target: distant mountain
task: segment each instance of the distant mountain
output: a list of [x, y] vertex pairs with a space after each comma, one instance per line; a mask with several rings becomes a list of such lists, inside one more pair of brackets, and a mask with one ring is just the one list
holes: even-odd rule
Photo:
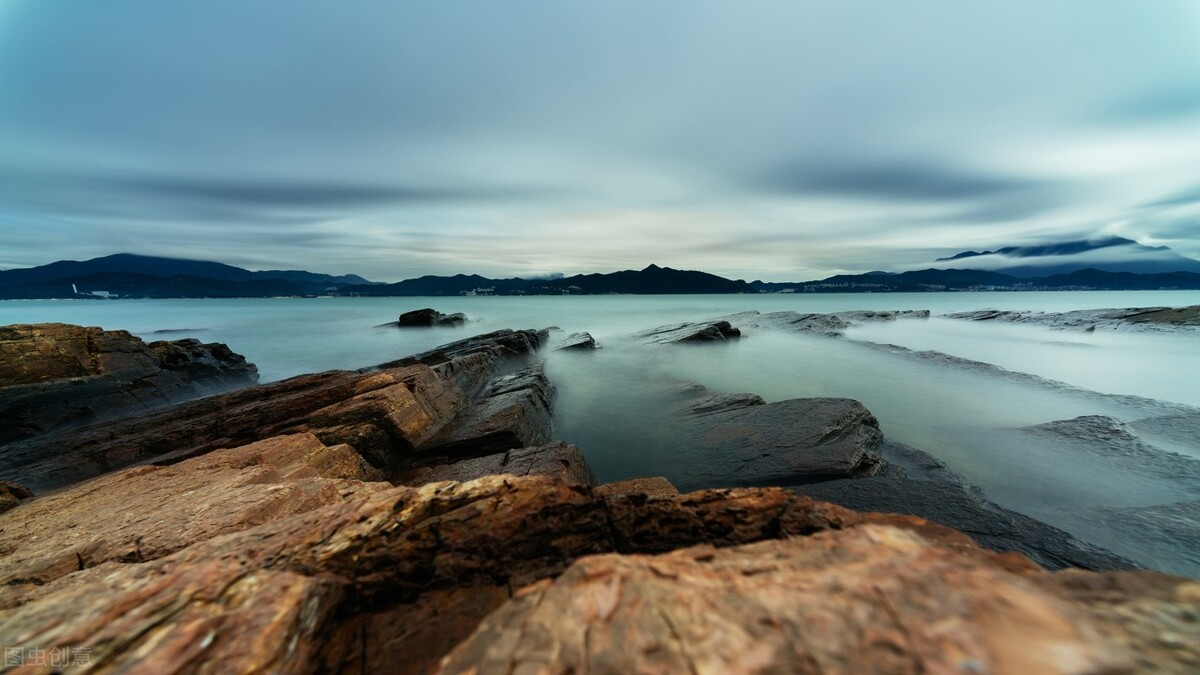
[[652, 264], [643, 269], [555, 278], [521, 279], [493, 279], [478, 275], [426, 276], [390, 284], [372, 283], [356, 275], [333, 276], [302, 271], [273, 271], [253, 272], [221, 263], [119, 254], [82, 262], [62, 261], [35, 268], [0, 271], [0, 299], [96, 297], [110, 296], [168, 298], [293, 296], [323, 294], [354, 296], [567, 295], [634, 294], [680, 294], [905, 292], [1016, 290], [1117, 290], [1200, 289], [1200, 273], [1187, 271], [1144, 274], [1088, 268], [1067, 273], [1025, 278], [990, 270], [934, 268], [897, 273], [875, 271], [853, 275], [838, 275], [815, 281], [785, 283], [733, 280], [700, 271], [677, 270]]
[[363, 285], [373, 283], [357, 275], [337, 276], [300, 271], [269, 271], [255, 272], [216, 262], [146, 256], [122, 253], [84, 261], [60, 261], [37, 267], [0, 271], [0, 298], [69, 298], [78, 295], [102, 291], [121, 296], [146, 297], [256, 297], [280, 295], [305, 295], [321, 293], [351, 285]]
[[948, 257], [938, 258], [935, 263], [965, 263], [974, 268], [985, 269], [1018, 277], [1040, 277], [1071, 273], [1085, 269], [1142, 274], [1155, 274], [1175, 272], [1200, 272], [1200, 261], [1180, 255], [1165, 246], [1146, 246], [1119, 236], [1092, 240], [1079, 240], [1031, 246], [1011, 246], [985, 251], [964, 251]]
[[641, 270], [628, 270], [604, 274], [589, 274], [551, 279], [491, 279], [476, 275], [427, 276], [391, 284], [345, 287], [341, 292], [347, 294], [379, 296], [439, 296], [473, 294], [500, 295], [562, 295], [566, 294], [587, 295], [610, 294], [720, 294], [756, 292], [745, 281], [728, 279], [704, 272], [677, 270], [652, 264]]

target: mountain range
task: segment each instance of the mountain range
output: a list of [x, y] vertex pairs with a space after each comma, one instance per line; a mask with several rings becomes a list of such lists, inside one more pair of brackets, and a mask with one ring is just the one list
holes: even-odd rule
[[[393, 283], [375, 283], [356, 275], [335, 276], [296, 270], [254, 271], [215, 262], [119, 254], [83, 261], [61, 261], [38, 267], [0, 271], [0, 299], [100, 297], [171, 298], [305, 296], [318, 295], [361, 296], [555, 295], [801, 293], [824, 292], [907, 292], [985, 290], [1117, 290], [1200, 289], [1200, 262], [1176, 255], [1196, 268], [1144, 273], [1089, 267], [1035, 276], [1021, 276], [1009, 270], [932, 268], [898, 273], [882, 272], [837, 275], [819, 280], [789, 283], [734, 280], [699, 271], [678, 270], [653, 264], [643, 269], [545, 279], [489, 278], [478, 275], [426, 276]], [[958, 264], [999, 255], [1009, 259], [1072, 256], [1097, 250], [1128, 247], [1128, 243], [1075, 242], [1055, 247], [1012, 247], [982, 252], [968, 251], [937, 261]], [[1042, 270], [1057, 269], [1052, 265], [1036, 267]]]
[[1156, 274], [1178, 272], [1200, 272], [1200, 261], [1180, 255], [1165, 246], [1147, 246], [1132, 240], [1115, 236], [1086, 240], [1077, 240], [1030, 246], [1009, 246], [991, 250], [979, 251], [969, 250], [935, 260], [931, 267], [938, 268], [968, 266], [1018, 277], [1039, 277], [1072, 273], [1085, 269], [1095, 269], [1107, 272], [1126, 272], [1138, 274]]

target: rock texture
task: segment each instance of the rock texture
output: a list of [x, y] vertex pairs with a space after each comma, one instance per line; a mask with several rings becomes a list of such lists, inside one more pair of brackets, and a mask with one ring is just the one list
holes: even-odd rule
[[24, 324], [0, 327], [0, 443], [31, 437], [48, 431], [153, 409], [177, 401], [256, 382], [258, 376], [256, 367], [221, 343], [204, 344], [194, 339], [146, 343], [127, 332], [62, 324]]
[[771, 541], [724, 550], [700, 546], [661, 556], [594, 556], [579, 561], [556, 580], [532, 585], [492, 615], [442, 662], [442, 673], [535, 672], [551, 675], [573, 673], [919, 673], [923, 672], [1042, 673], [1188, 672], [1200, 665], [1199, 631], [1195, 613], [1200, 585], [1183, 579], [1131, 574], [1050, 576], [1009, 567], [975, 551], [951, 550], [912, 531], [884, 525], [868, 525], [791, 540]]
[[398, 327], [456, 327], [464, 325], [467, 319], [463, 313], [444, 314], [432, 308], [425, 308], [406, 312], [400, 315], [397, 323]]
[[733, 327], [729, 321], [723, 320], [708, 322], [673, 324], [638, 333], [637, 337], [653, 343], [664, 344], [673, 344], [721, 341], [741, 337], [740, 329]]
[[[328, 445], [349, 444], [375, 468], [391, 473], [408, 467], [417, 449], [427, 446], [440, 432], [453, 439], [454, 429], [467, 423], [492, 430], [486, 447], [476, 444], [481, 455], [548, 442], [549, 413], [535, 409], [524, 415], [505, 408], [501, 403], [523, 395], [512, 383], [502, 392], [496, 389], [488, 399], [494, 415], [480, 416], [481, 406], [467, 406], [473, 396], [490, 383], [512, 357], [535, 351], [544, 339], [538, 331], [502, 331], [455, 343], [426, 354], [360, 372], [329, 371], [197, 400], [135, 417], [46, 434], [6, 446], [0, 456], [0, 478], [17, 479], [38, 492], [72, 483], [139, 462], [171, 463], [223, 447], [243, 445], [278, 435], [311, 432]], [[530, 374], [532, 388], [545, 382]], [[548, 399], [550, 392], [539, 389], [536, 393]], [[462, 442], [455, 448], [469, 453]]]
[[31, 498], [34, 496], [32, 491], [23, 485], [10, 481], [4, 480], [0, 480], [0, 513], [15, 507], [23, 500]]
[[673, 478], [685, 489], [726, 485], [799, 484], [873, 475], [885, 465], [877, 450], [883, 440], [877, 420], [857, 401], [837, 398], [795, 399], [766, 404], [756, 397], [726, 396], [697, 401], [681, 422], [679, 451], [687, 454]]
[[588, 332], [581, 332], [577, 333], [573, 333], [565, 337], [557, 350], [577, 350], [582, 351], [595, 350], [599, 348], [594, 338]]
[[1170, 331], [1193, 329], [1200, 326], [1200, 305], [1177, 308], [1161, 307], [1087, 310], [1061, 312], [1042, 312], [987, 309], [946, 314], [950, 318], [975, 321], [992, 321], [1041, 325], [1057, 329], [1093, 330]]

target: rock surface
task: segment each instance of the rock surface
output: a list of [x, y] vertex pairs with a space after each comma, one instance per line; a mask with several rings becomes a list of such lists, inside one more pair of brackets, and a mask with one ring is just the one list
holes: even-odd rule
[[564, 338], [562, 343], [555, 349], [560, 350], [577, 350], [581, 351], [594, 350], [599, 348], [595, 340], [590, 333], [584, 332], [570, 334]]
[[665, 477], [655, 477], [635, 478], [603, 484], [594, 488], [595, 493], [601, 495], [628, 494], [641, 494], [650, 497], [668, 497], [678, 495], [680, 491]]
[[886, 464], [877, 451], [883, 439], [876, 419], [856, 400], [831, 398], [795, 399], [766, 404], [741, 405], [753, 400], [719, 398], [700, 402], [701, 412], [684, 417], [680, 425], [681, 435], [679, 451], [688, 455], [675, 476], [679, 484], [686, 489], [734, 485], [798, 484], [873, 475]]
[[23, 500], [31, 498], [34, 496], [33, 492], [28, 488], [18, 483], [6, 480], [0, 480], [0, 513], [16, 507]]
[[253, 383], [258, 376], [256, 367], [221, 343], [202, 343], [194, 339], [146, 343], [127, 332], [62, 324], [20, 324], [0, 327], [0, 443], [36, 436], [45, 432], [162, 407], [170, 403]]
[[[170, 463], [219, 448], [243, 445], [282, 434], [311, 432], [328, 445], [349, 444], [373, 466], [387, 473], [407, 468], [415, 452], [444, 430], [452, 437], [454, 427], [468, 423], [468, 418], [458, 419], [472, 397], [489, 383], [510, 358], [536, 350], [543, 340], [537, 331], [504, 331], [453, 343], [433, 352], [361, 372], [329, 371], [213, 396], [138, 416], [51, 433], [7, 445], [0, 455], [0, 478], [17, 479], [37, 491], [59, 487], [139, 462]], [[471, 425], [492, 421], [495, 439], [480, 454], [547, 443], [548, 412], [532, 410], [526, 415], [512, 413], [506, 419], [524, 423], [522, 434], [502, 435], [507, 429], [493, 417], [469, 416]], [[498, 394], [489, 399], [498, 416], [505, 412]], [[508, 399], [519, 398], [520, 392], [511, 391]]]
[[658, 344], [673, 344], [720, 341], [741, 337], [740, 329], [733, 327], [729, 321], [723, 320], [709, 322], [673, 324], [659, 327], [638, 333], [636, 337]]
[[1087, 310], [1061, 312], [1042, 312], [987, 309], [946, 314], [950, 318], [975, 321], [992, 321], [1033, 324], [1058, 329], [1093, 330], [1172, 331], [1200, 327], [1200, 305], [1177, 308], [1161, 307]]
[[430, 307], [406, 312], [400, 315], [396, 325], [400, 327], [456, 327], [463, 326], [467, 320], [464, 313], [444, 314]]
[[791, 540], [770, 541], [723, 550], [703, 546], [660, 556], [594, 556], [578, 561], [557, 580], [531, 585], [494, 613], [442, 662], [442, 673], [536, 672], [551, 675], [574, 673], [901, 673], [944, 672], [1027, 673], [1144, 672], [1183, 673], [1200, 666], [1200, 636], [1195, 613], [1200, 584], [1181, 579], [1149, 575], [1079, 573], [1058, 577], [1010, 568], [976, 552], [953, 551], [911, 531], [883, 525], [868, 525]]

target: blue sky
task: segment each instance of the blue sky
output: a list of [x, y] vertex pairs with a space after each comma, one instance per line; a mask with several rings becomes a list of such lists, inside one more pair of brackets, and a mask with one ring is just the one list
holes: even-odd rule
[[253, 268], [301, 268], [390, 280], [432, 273], [532, 274], [607, 271], [656, 263], [752, 279], [795, 280], [846, 271], [915, 268], [955, 251], [1116, 234], [1200, 258], [1200, 4], [1189, 0], [842, 1], [456, 2], [246, 0], [188, 3], [153, 0], [0, 0], [0, 267], [27, 266], [125, 251], [212, 259]]

